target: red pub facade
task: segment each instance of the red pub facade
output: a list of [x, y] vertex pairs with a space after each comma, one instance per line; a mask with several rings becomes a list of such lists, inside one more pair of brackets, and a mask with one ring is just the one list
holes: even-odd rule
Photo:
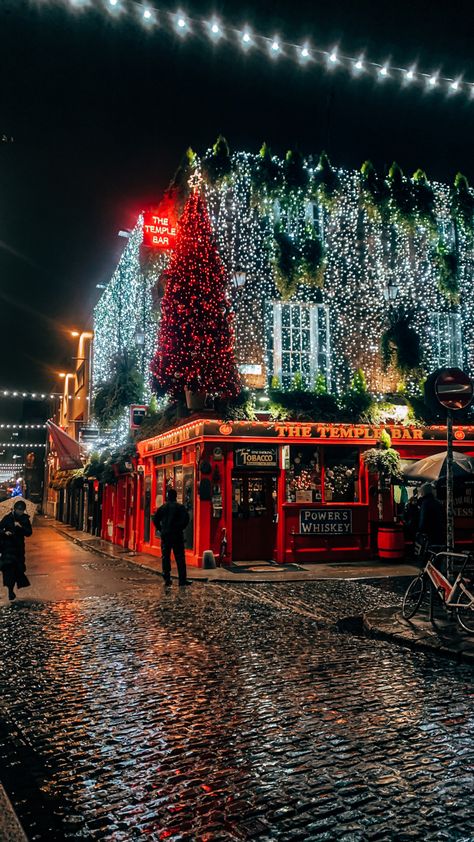
[[[421, 428], [389, 425], [380, 427], [361, 424], [284, 423], [269, 421], [225, 421], [197, 418], [138, 444], [139, 455], [137, 471], [133, 475], [122, 477], [111, 493], [114, 499], [104, 509], [104, 537], [135, 550], [160, 556], [160, 540], [151, 520], [154, 510], [164, 501], [167, 487], [173, 487], [191, 516], [185, 535], [187, 563], [201, 567], [204, 552], [211, 550], [220, 562], [273, 560], [279, 563], [354, 560], [366, 560], [377, 555], [377, 532], [380, 526], [377, 507], [377, 481], [365, 468], [361, 453], [378, 443], [382, 430], [388, 430], [403, 462], [417, 460], [444, 449], [446, 430], [441, 427]], [[455, 502], [457, 543], [471, 542], [474, 529], [474, 517], [471, 486], [464, 486]], [[397, 523], [403, 507], [396, 485], [384, 490], [384, 524]], [[469, 455], [474, 455], [474, 427], [455, 429], [457, 447]]]

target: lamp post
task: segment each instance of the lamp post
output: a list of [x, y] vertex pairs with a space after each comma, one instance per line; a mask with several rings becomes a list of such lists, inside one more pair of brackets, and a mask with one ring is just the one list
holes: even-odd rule
[[393, 278], [389, 278], [385, 286], [383, 293], [385, 301], [390, 305], [394, 303], [398, 296], [398, 287]]

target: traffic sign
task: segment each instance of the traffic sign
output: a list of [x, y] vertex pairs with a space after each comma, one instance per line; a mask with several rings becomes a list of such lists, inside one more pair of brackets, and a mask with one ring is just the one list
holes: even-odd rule
[[450, 410], [459, 410], [464, 409], [471, 403], [473, 396], [473, 384], [468, 375], [458, 368], [447, 368], [442, 370], [436, 380], [435, 387], [435, 391], [438, 401], [445, 407]]

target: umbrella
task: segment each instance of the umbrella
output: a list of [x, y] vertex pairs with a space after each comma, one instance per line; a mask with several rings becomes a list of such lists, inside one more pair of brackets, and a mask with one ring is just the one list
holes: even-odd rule
[[37, 511], [37, 505], [33, 503], [29, 500], [26, 500], [18, 495], [17, 497], [10, 498], [0, 503], [0, 520], [6, 515], [11, 512], [15, 503], [19, 501], [23, 501], [26, 506], [26, 512], [30, 517], [32, 521]]
[[[432, 482], [446, 478], [446, 464], [447, 452], [443, 451], [432, 455], [418, 461], [403, 469], [403, 476], [408, 479]], [[462, 453], [455, 451], [453, 453], [453, 477], [456, 479], [474, 479], [474, 459]]]

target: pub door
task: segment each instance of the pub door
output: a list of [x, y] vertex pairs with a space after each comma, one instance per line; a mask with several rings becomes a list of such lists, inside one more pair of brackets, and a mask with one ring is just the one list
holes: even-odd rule
[[276, 520], [277, 504], [277, 479], [276, 475], [265, 473], [242, 474], [234, 473], [232, 480], [233, 497], [232, 502], [232, 551], [233, 559], [237, 561], [267, 561], [273, 559], [275, 550], [277, 526]]

